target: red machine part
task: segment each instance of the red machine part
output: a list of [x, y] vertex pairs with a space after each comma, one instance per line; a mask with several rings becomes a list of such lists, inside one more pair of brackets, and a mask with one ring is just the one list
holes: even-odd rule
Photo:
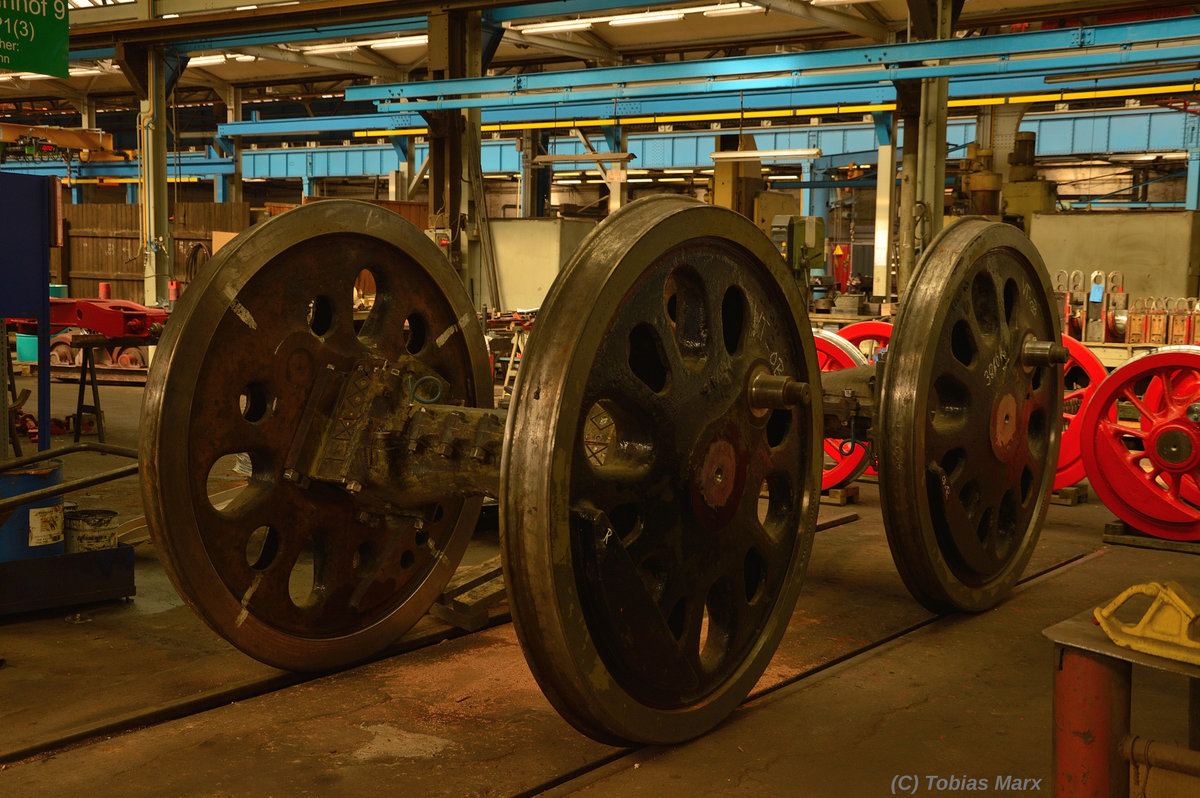
[[[821, 489], [828, 490], [847, 484], [861, 474], [869, 453], [865, 440], [856, 442], [850, 455], [843, 454], [841, 448], [844, 442], [840, 439], [826, 438], [824, 442], [825, 457]], [[837, 340], [836, 336], [814, 329], [819, 369], [824, 372], [865, 365], [865, 358], [856, 358], [853, 347]]]
[[1062, 339], [1070, 354], [1065, 367], [1062, 437], [1056, 476], [1053, 489], [1058, 490], [1081, 481], [1086, 474], [1081, 452], [1081, 440], [1084, 428], [1080, 419], [1097, 387], [1106, 379], [1107, 372], [1100, 360], [1084, 344], [1065, 334]]
[[[1200, 422], [1200, 386], [1200, 347], [1184, 346], [1161, 349], [1126, 362], [1097, 387], [1082, 415], [1081, 452], [1088, 477], [1099, 498], [1123, 521], [1143, 533], [1174, 540], [1200, 540]], [[1131, 419], [1118, 418], [1118, 403]]]
[[[123, 300], [81, 299], [62, 299], [51, 297], [50, 302], [50, 328], [53, 333], [69, 327], [80, 327], [111, 338], [140, 337], [156, 336], [168, 317], [167, 311]], [[36, 333], [36, 320], [26, 319], [9, 319], [20, 332]]]
[[884, 321], [864, 321], [848, 325], [838, 331], [839, 335], [852, 343], [867, 359], [871, 363], [877, 362], [879, 355], [886, 349], [892, 333], [892, 324]]

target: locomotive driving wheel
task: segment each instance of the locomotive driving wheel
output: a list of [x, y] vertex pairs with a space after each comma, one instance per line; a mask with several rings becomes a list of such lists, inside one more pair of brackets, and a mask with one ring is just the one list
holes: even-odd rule
[[1033, 553], [1056, 470], [1066, 349], [1062, 348], [1053, 293], [1040, 256], [1027, 238], [1009, 226], [969, 217], [949, 227], [931, 244], [914, 274], [895, 325], [884, 370], [875, 438], [886, 532], [895, 563], [911, 594], [933, 611], [986, 610], [1008, 594]]
[[[268, 221], [224, 247], [184, 295], [165, 330], [146, 383], [140, 456], [143, 496], [150, 531], [169, 577], [186, 601], [218, 633], [260, 661], [291, 670], [323, 670], [366, 659], [394, 641], [426, 612], [454, 571], [473, 530], [481, 498], [450, 498], [383, 520], [357, 510], [352, 490], [296, 477], [294, 444], [329, 407], [321, 405], [323, 380], [365, 357], [406, 369], [447, 404], [491, 405], [486, 349], [469, 297], [436, 246], [403, 218], [367, 203], [329, 200], [301, 207]], [[209, 473], [224, 472], [238, 453], [249, 466], [248, 484], [229, 504], [210, 500]], [[376, 291], [373, 307], [356, 315], [352, 290], [364, 271], [372, 276]]]
[[1200, 346], [1171, 346], [1134, 358], [1113, 371], [1096, 389], [1080, 422], [1082, 430], [1081, 454], [1090, 484], [1107, 507], [1123, 521], [1139, 531], [1165, 539], [1188, 541], [1200, 540]]
[[502, 552], [513, 620], [531, 669], [551, 703], [580, 731], [605, 742], [673, 743], [702, 734], [726, 716], [747, 694], [771, 658], [792, 612], [811, 546], [820, 487], [821, 426], [818, 360], [797, 291], [771, 243], [752, 223], [734, 212], [675, 197], [652, 197], [626, 206], [603, 222], [585, 241], [549, 293], [526, 351], [509, 418], [501, 470]]

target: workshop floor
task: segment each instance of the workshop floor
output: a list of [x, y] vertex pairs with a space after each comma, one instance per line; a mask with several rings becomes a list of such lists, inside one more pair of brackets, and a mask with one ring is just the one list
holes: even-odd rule
[[[1101, 530], [1111, 514], [1095, 501], [1074, 507], [1053, 506], [1025, 580], [1006, 603], [983, 615], [934, 618], [909, 597], [895, 572], [883, 533], [876, 488], [864, 483], [859, 504], [821, 510], [826, 520], [853, 510], [859, 519], [818, 533], [802, 596], [780, 650], [749, 701], [713, 733], [684, 746], [617, 749], [591, 742], [561, 720], [542, 696], [526, 667], [510, 622], [498, 611], [490, 628], [465, 636], [431, 620], [421, 623], [389, 656], [354, 669], [316, 679], [280, 672], [249, 659], [210, 632], [173, 593], [136, 518], [142, 512], [135, 478], [71, 496], [80, 506], [119, 509], [126, 541], [137, 542], [137, 599], [0, 619], [0, 796], [70, 796], [355, 795], [393, 793], [459, 796], [588, 793], [594, 795], [757, 795], [854, 796], [890, 795], [894, 776], [1038, 779], [1046, 795], [1050, 770], [1052, 650], [1041, 629], [1105, 601], [1136, 582], [1172, 579], [1200, 589], [1200, 557], [1101, 544]], [[1134, 731], [1181, 744], [1186, 742], [1185, 683], [1135, 669]], [[140, 388], [102, 387], [110, 443], [136, 445]], [[66, 478], [114, 467], [113, 459], [86, 455], [67, 461]], [[74, 408], [74, 386], [54, 386], [54, 415], [64, 416]], [[494, 537], [484, 534], [470, 556], [477, 561], [495, 551]]]

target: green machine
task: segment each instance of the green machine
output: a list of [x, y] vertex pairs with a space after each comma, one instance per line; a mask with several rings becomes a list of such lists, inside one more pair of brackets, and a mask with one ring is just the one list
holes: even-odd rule
[[821, 217], [811, 216], [778, 215], [772, 218], [770, 237], [783, 256], [799, 284], [806, 289], [804, 293], [806, 305], [811, 305], [810, 299], [824, 297], [829, 291], [829, 278], [826, 268], [825, 239], [825, 222]]

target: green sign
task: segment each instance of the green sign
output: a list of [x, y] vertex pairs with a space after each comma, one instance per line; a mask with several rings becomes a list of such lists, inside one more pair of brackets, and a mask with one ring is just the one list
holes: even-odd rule
[[67, 0], [0, 0], [0, 69], [64, 77], [68, 77], [68, 11]]

